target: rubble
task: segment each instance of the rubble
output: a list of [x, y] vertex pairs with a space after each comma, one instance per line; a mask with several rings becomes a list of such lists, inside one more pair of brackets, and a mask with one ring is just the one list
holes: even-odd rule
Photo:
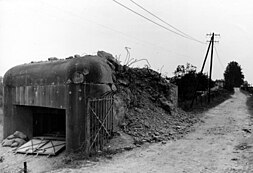
[[2, 146], [5, 147], [18, 147], [24, 144], [28, 141], [28, 137], [23, 133], [19, 131], [14, 132], [16, 133], [10, 135], [5, 139], [2, 141]]
[[252, 132], [248, 129], [245, 128], [243, 129], [242, 130], [247, 133], [251, 133]]
[[169, 82], [166, 78], [162, 77], [161, 74], [149, 68], [131, 68], [127, 66], [122, 66], [111, 54], [101, 51], [96, 54], [105, 59], [113, 66], [114, 74], [113, 78], [117, 88], [117, 92], [115, 94], [115, 103], [114, 110], [116, 115], [115, 119], [117, 125], [116, 129], [121, 131], [133, 137], [135, 146], [139, 146], [147, 142], [161, 142], [165, 143], [166, 140], [176, 139], [182, 137], [182, 134], [190, 132], [189, 127], [200, 120], [192, 114], [187, 113], [177, 107], [177, 87]]
[[15, 131], [17, 132], [14, 132], [13, 136], [16, 138], [21, 138], [19, 139], [27, 140], [28, 138], [25, 134], [19, 131]]
[[122, 130], [126, 133], [134, 137], [134, 143], [137, 145], [141, 145], [146, 142], [159, 142], [172, 139], [178, 138], [183, 135], [180, 135], [188, 132], [186, 128], [180, 128], [183, 127], [189, 127], [199, 120], [195, 116], [185, 112], [180, 109], [176, 107], [176, 103], [172, 101], [171, 94], [171, 90], [174, 86], [170, 83], [158, 73], [150, 69], [146, 68], [121, 68], [127, 70], [123, 71], [116, 71], [115, 75], [117, 80], [116, 79], [116, 84], [118, 91], [116, 94], [116, 97], [120, 97], [124, 101], [126, 108], [124, 118], [121, 124]]

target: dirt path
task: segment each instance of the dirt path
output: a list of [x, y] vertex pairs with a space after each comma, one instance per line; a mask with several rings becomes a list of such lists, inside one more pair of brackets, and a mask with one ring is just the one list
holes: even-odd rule
[[54, 172], [108, 172], [112, 173], [125, 172], [145, 172], [188, 173], [240, 173], [244, 172], [248, 173], [253, 172], [253, 160], [251, 155], [253, 155], [253, 139], [251, 136], [251, 127], [250, 116], [246, 104], [247, 96], [241, 93], [239, 89], [236, 89], [235, 93], [231, 98], [214, 108], [205, 113], [202, 124], [196, 125], [196, 131], [192, 132], [182, 139], [175, 141], [170, 141], [165, 144], [160, 143], [151, 145], [145, 147], [137, 148], [131, 151], [115, 155], [111, 160], [105, 159], [101, 159], [100, 162], [86, 164], [77, 169], [62, 169]]

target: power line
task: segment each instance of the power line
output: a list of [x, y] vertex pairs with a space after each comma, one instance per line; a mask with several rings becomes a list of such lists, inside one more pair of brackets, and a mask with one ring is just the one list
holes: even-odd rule
[[[214, 44], [214, 48], [219, 64], [222, 71], [224, 68], [224, 66], [218, 54], [218, 52], [216, 47]], [[220, 34], [214, 34], [214, 37], [215, 36], [221, 37], [220, 36]], [[212, 33], [208, 34], [205, 35], [209, 36], [213, 35]], [[219, 43], [219, 41], [217, 41], [213, 40], [213, 42]]]
[[[162, 28], [175, 34], [187, 39], [191, 40], [193, 40], [189, 38], [184, 35], [174, 31], [158, 23], [143, 15], [135, 11], [121, 3], [115, 0], [111, 0], [113, 1], [119, 5], [134, 13], [139, 16], [145, 19], [158, 26]], [[194, 40], [194, 41], [198, 42], [202, 44], [206, 44], [205, 43]]]
[[[101, 27], [116, 33], [121, 35], [127, 38], [129, 38], [136, 41], [138, 43], [136, 44], [141, 44], [145, 45], [154, 46], [161, 49], [166, 52], [170, 52], [172, 54], [183, 57], [188, 57], [188, 56], [178, 53], [172, 50], [170, 50], [152, 43], [132, 36], [120, 31], [119, 31], [107, 26], [94, 21], [83, 17], [84, 16], [76, 15], [78, 14], [71, 12], [73, 11], [66, 10], [62, 8], [56, 7], [58, 6], [51, 5], [51, 4], [40, 1], [43, 4], [45, 4], [59, 10], [69, 14], [70, 15], [79, 18], [79, 19], [89, 21], [91, 23], [93, 23]], [[84, 53], [88, 54], [85, 52], [84, 52]]]
[[219, 63], [224, 70], [224, 66], [220, 59], [219, 54], [218, 56], [218, 52], [215, 45], [214, 48], [215, 46], [215, 50]]
[[205, 44], [204, 42], [198, 40], [182, 31], [170, 24], [159, 17], [153, 13], [149, 11], [139, 4], [132, 0], [130, 0], [130, 1], [145, 11], [151, 15], [167, 25], [179, 32], [187, 37], [192, 40], [196, 41], [200, 43]]

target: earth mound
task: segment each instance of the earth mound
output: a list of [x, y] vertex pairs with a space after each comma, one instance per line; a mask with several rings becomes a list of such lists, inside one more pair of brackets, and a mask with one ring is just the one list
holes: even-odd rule
[[140, 145], [146, 142], [156, 142], [179, 138], [184, 134], [190, 131], [190, 127], [200, 119], [191, 113], [187, 113], [177, 107], [177, 87], [171, 83], [159, 73], [149, 68], [131, 68], [127, 66], [123, 66], [110, 54], [100, 51], [99, 51], [97, 55], [106, 59], [114, 71], [114, 82], [117, 88], [115, 95], [115, 104], [114, 108], [116, 117], [116, 128], [133, 137], [135, 145]]

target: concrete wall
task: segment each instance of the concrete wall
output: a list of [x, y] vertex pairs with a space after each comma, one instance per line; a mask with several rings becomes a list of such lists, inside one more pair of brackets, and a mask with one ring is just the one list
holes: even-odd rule
[[174, 107], [178, 107], [178, 86], [177, 86], [173, 84], [169, 84], [170, 86], [170, 92], [171, 90], [170, 98], [169, 98], [172, 103]]

